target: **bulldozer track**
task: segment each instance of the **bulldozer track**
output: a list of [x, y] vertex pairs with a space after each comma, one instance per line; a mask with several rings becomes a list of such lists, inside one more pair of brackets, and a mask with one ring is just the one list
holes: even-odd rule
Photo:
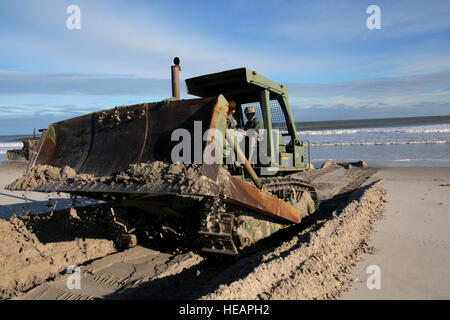
[[[279, 230], [289, 227], [296, 224], [283, 222], [275, 219], [271, 219], [260, 213], [228, 202], [222, 198], [214, 198], [205, 206], [201, 216], [201, 225], [198, 233], [201, 246], [201, 251], [207, 254], [238, 256], [253, 252], [252, 248], [256, 243]], [[343, 184], [340, 188], [334, 189], [325, 199], [320, 199], [314, 183], [317, 180], [333, 174], [339, 169], [343, 169], [343, 166], [337, 165], [326, 168], [286, 178], [280, 177], [262, 179], [263, 189], [292, 204], [294, 195], [298, 196], [307, 190], [318, 209], [319, 202], [327, 207], [342, 201], [352, 191], [359, 187], [378, 170], [371, 168], [356, 168], [348, 166], [343, 177], [347, 178], [349, 182]], [[242, 224], [253, 226], [261, 230], [253, 230], [252, 234], [243, 231]], [[302, 221], [308, 216], [308, 224], [314, 223], [318, 215], [312, 214], [302, 216]], [[257, 232], [262, 233], [261, 238], [252, 238]]]
[[[201, 221], [200, 230], [198, 233], [201, 244], [201, 251], [207, 254], [215, 254], [236, 256], [242, 254], [244, 250], [270, 235], [281, 229], [285, 228], [292, 224], [274, 219], [270, 219], [260, 213], [228, 202], [222, 198], [217, 198], [213, 199], [209, 199], [201, 215]], [[317, 195], [313, 186], [306, 184], [295, 178], [269, 178], [262, 180], [263, 189], [288, 202], [298, 201], [306, 190], [309, 193], [315, 204], [317, 210], [318, 206]]]

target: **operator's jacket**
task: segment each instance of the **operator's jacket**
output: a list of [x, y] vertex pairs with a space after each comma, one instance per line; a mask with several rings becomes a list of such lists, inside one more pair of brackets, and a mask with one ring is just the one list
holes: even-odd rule
[[264, 127], [263, 123], [260, 119], [255, 116], [254, 116], [249, 120], [247, 121], [244, 127], [244, 130], [254, 129], [254, 130], [258, 131], [259, 129], [263, 129]]
[[227, 117], [227, 125], [228, 129], [237, 129], [238, 125], [238, 124], [232, 113], [230, 113]]

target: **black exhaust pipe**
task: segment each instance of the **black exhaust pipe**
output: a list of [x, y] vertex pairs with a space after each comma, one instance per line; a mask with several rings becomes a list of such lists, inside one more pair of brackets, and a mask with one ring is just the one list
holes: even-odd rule
[[181, 69], [180, 65], [180, 59], [176, 56], [173, 61], [174, 63], [175, 64], [171, 66], [172, 84], [172, 98], [175, 100], [180, 100], [180, 88], [179, 77], [179, 73]]

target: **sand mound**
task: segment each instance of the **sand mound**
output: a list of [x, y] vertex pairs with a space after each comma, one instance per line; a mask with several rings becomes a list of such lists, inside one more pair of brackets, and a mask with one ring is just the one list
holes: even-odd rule
[[76, 175], [74, 170], [70, 167], [66, 166], [60, 169], [58, 168], [46, 165], [41, 165], [32, 168], [26, 172], [26, 174], [7, 186], [8, 189], [17, 190], [32, 190], [38, 187], [47, 183], [53, 183], [72, 178]]
[[141, 185], [151, 187], [155, 189], [161, 188], [164, 189], [170, 184], [171, 188], [183, 191], [189, 190], [194, 193], [209, 187], [207, 185], [213, 183], [206, 178], [207, 177], [201, 175], [201, 165], [168, 164], [160, 161], [153, 161], [155, 162], [131, 164], [128, 169], [113, 176], [110, 180], [114, 183], [120, 183], [126, 186], [135, 185]]
[[[377, 182], [365, 190], [358, 190], [360, 198], [351, 202], [341, 210], [334, 211], [332, 219], [323, 221], [302, 232], [263, 257], [261, 262], [249, 273], [243, 278], [222, 286], [201, 298], [205, 299], [332, 299], [338, 297], [349, 285], [351, 280], [348, 276], [352, 266], [357, 262], [359, 256], [372, 250], [367, 243], [374, 222], [382, 214], [384, 191], [381, 187], [381, 182]], [[238, 269], [252, 262], [251, 257], [240, 262], [234, 268]]]
[[30, 191], [42, 186], [52, 184], [52, 191], [59, 186], [78, 186], [88, 184], [92, 187], [98, 184], [110, 186], [115, 186], [120, 185], [126, 187], [132, 186], [139, 187], [148, 187], [155, 191], [168, 190], [176, 190], [182, 192], [196, 193], [199, 192], [208, 192], [215, 183], [201, 174], [201, 165], [168, 164], [160, 161], [132, 164], [126, 170], [116, 173], [111, 176], [97, 177], [90, 174], [78, 174], [71, 168], [67, 166], [60, 168], [47, 165], [41, 165], [30, 168], [24, 175], [7, 186], [7, 189], [14, 190], [21, 190]]
[[0, 267], [2, 271], [0, 275], [0, 298], [5, 299], [10, 298], [35, 286], [57, 275], [71, 265], [77, 265], [96, 258], [115, 252], [113, 241], [104, 238], [106, 232], [99, 223], [94, 223], [93, 219], [102, 217], [101, 207], [95, 209], [87, 208], [72, 209], [36, 216], [13, 217], [8, 220], [0, 220]]

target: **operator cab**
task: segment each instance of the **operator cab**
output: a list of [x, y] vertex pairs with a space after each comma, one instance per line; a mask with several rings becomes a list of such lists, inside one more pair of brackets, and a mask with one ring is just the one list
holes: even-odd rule
[[292, 173], [292, 171], [301, 171], [306, 169], [305, 161], [306, 155], [306, 151], [303, 142], [298, 137], [288, 100], [288, 91], [286, 87], [260, 75], [253, 71], [246, 68], [241, 68], [210, 74], [192, 78], [186, 80], [187, 93], [201, 97], [208, 97], [217, 96], [221, 94], [229, 101], [235, 101], [236, 105], [236, 110], [234, 116], [238, 123], [238, 127], [243, 128], [247, 120], [244, 114], [245, 107], [253, 106], [256, 112], [256, 116], [264, 122], [264, 128], [270, 132], [274, 129], [279, 130], [279, 149], [275, 150], [272, 139], [272, 135], [267, 135], [267, 149], [270, 155], [278, 151], [279, 157], [280, 170]]

